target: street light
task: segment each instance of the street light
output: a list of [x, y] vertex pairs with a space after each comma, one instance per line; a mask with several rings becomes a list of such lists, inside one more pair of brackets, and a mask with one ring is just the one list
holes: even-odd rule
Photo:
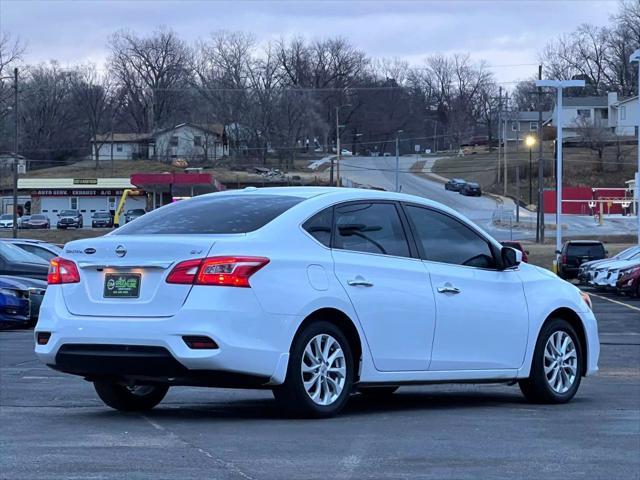
[[533, 202], [532, 197], [532, 148], [536, 142], [536, 138], [532, 135], [527, 135], [525, 138], [525, 143], [529, 148], [529, 202], [530, 206]]
[[396, 135], [396, 156], [395, 177], [395, 191], [399, 193], [399, 134], [403, 133], [404, 130], [397, 130]]
[[556, 88], [557, 92], [556, 106], [557, 116], [557, 149], [557, 157], [556, 178], [557, 182], [556, 195], [556, 266], [557, 269], [558, 257], [561, 248], [562, 234], [561, 230], [562, 222], [562, 186], [563, 160], [562, 156], [563, 144], [563, 124], [563, 104], [562, 100], [563, 88], [578, 87], [585, 87], [585, 80], [536, 80], [536, 87], [549, 87]]
[[640, 244], [640, 49], [637, 49], [630, 57], [629, 61], [632, 63], [634, 62], [638, 62], [638, 110], [636, 113], [636, 118], [639, 122], [638, 127], [638, 146], [637, 150], [638, 160], [638, 166], [635, 177], [635, 184], [634, 193], [636, 205], [636, 213], [638, 225], [637, 228], [638, 243]]
[[[345, 104], [334, 107], [336, 108], [336, 163], [337, 171], [336, 180], [339, 185], [339, 170], [340, 150], [341, 152], [340, 143], [340, 128], [343, 127], [339, 122], [339, 113], [340, 109], [349, 107], [353, 106], [350, 104]], [[332, 156], [330, 172], [330, 183], [333, 187], [334, 181], [334, 161]]]

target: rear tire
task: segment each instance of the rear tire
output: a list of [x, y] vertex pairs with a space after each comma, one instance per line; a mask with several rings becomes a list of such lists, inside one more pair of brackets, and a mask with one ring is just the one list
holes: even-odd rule
[[342, 410], [350, 397], [354, 376], [354, 363], [351, 348], [345, 336], [339, 328], [330, 322], [318, 321], [306, 326], [296, 337], [291, 348], [286, 378], [283, 384], [273, 389], [274, 396], [287, 414], [298, 417], [323, 418], [334, 416]]
[[583, 372], [583, 355], [582, 348], [575, 330], [566, 320], [559, 318], [553, 318], [543, 326], [537, 340], [529, 378], [519, 381], [519, 387], [526, 398], [535, 403], [559, 404], [568, 402], [572, 399], [578, 390]]
[[163, 400], [169, 388], [167, 385], [140, 385], [131, 387], [123, 385], [119, 383], [106, 381], [94, 381], [94, 387], [101, 400], [108, 406], [114, 409], [122, 411], [147, 411], [152, 409]]

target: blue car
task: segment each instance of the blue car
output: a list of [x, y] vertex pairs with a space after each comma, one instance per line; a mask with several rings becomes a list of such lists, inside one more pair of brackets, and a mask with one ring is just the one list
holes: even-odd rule
[[0, 276], [0, 328], [32, 327], [36, 324], [41, 303], [47, 286], [47, 282], [29, 278], [6, 276]]

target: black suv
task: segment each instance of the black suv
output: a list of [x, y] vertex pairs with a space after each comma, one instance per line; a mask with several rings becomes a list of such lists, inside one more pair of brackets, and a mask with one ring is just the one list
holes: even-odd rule
[[564, 279], [572, 279], [577, 277], [581, 264], [593, 260], [598, 260], [606, 258], [608, 252], [605, 248], [603, 242], [592, 240], [571, 240], [564, 243], [562, 250], [556, 252], [560, 257], [558, 265], [558, 275]]
[[108, 228], [113, 227], [113, 218], [110, 213], [111, 212], [105, 211], [98, 211], [93, 214], [92, 219], [92, 228], [104, 227]]
[[83, 217], [81, 213], [77, 210], [62, 210], [58, 215], [59, 218], [57, 224], [57, 229], [65, 229], [70, 227], [79, 228], [83, 228]]
[[460, 189], [459, 193], [465, 196], [481, 196], [482, 194], [481, 188], [479, 184], [474, 182], [469, 182], [471, 183], [467, 183]]

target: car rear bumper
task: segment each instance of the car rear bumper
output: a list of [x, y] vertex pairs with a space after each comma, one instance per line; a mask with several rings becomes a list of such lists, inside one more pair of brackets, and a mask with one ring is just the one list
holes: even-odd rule
[[[109, 353], [109, 347], [152, 348], [167, 352], [172, 363], [179, 368], [177, 372], [162, 368], [146, 371], [144, 377], [163, 381], [181, 372], [179, 383], [196, 385], [207, 384], [206, 378], [213, 372], [225, 372], [249, 379], [259, 377], [266, 383], [279, 384], [284, 381], [291, 339], [301, 319], [294, 316], [270, 314], [263, 312], [250, 289], [242, 289], [243, 301], [231, 302], [217, 302], [216, 297], [229, 287], [195, 287], [184, 305], [175, 315], [167, 317], [114, 317], [73, 315], [69, 313], [59, 286], [51, 286], [47, 290], [40, 312], [36, 332], [51, 332], [47, 345], [36, 345], [35, 351], [40, 360], [54, 369], [89, 377], [100, 375], [138, 378], [140, 373], [135, 370], [136, 361], [122, 361], [122, 353]], [[219, 348], [203, 349], [191, 349], [184, 340], [184, 336], [206, 336], [215, 342]], [[78, 352], [69, 354], [72, 349], [87, 345], [102, 349], [100, 355], [90, 355], [70, 364], [70, 359], [82, 357]], [[106, 370], [83, 370], [85, 362], [90, 365], [104, 363]], [[221, 309], [201, 308], [213, 304], [221, 304]], [[256, 382], [248, 382], [246, 387], [254, 387]]]

